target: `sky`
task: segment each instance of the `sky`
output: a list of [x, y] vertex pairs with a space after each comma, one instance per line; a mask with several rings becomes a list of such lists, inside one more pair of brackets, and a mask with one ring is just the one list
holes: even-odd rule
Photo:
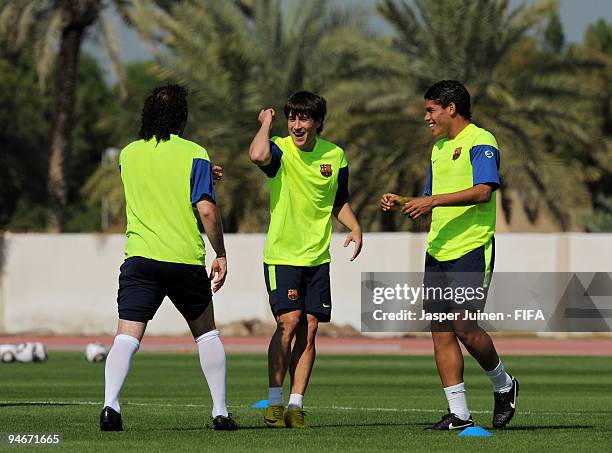
[[[560, 0], [560, 16], [565, 34], [566, 42], [579, 42], [583, 40], [585, 32], [589, 25], [595, 22], [600, 18], [604, 18], [607, 22], [612, 22], [612, 0]], [[122, 58], [124, 62], [147, 61], [151, 56], [149, 52], [138, 36], [136, 32], [123, 24], [115, 14], [114, 19], [119, 32], [122, 45]], [[367, 11], [371, 11], [373, 15], [372, 28], [385, 32], [385, 27], [384, 21], [375, 17], [375, 8], [378, 0], [331, 0], [341, 4], [362, 8]], [[86, 42], [85, 49], [100, 58], [105, 66], [107, 66], [105, 57], [99, 49], [90, 42]], [[532, 4], [535, 0], [511, 0], [511, 6], [514, 7], [525, 1]], [[115, 82], [111, 73], [107, 74], [109, 83]]]
[[595, 22], [600, 18], [604, 18], [608, 22], [612, 22], [612, 0], [561, 0], [560, 7], [560, 15], [567, 41], [572, 42], [578, 42], [582, 40], [589, 25]]

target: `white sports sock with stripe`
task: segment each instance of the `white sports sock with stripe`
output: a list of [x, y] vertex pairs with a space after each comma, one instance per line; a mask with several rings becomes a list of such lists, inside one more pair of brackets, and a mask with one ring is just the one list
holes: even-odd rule
[[500, 361], [496, 368], [490, 371], [485, 371], [485, 372], [491, 381], [494, 387], [494, 392], [506, 392], [511, 390], [512, 386], [512, 379], [508, 373], [506, 372], [503, 364], [501, 360]]
[[469, 420], [470, 414], [467, 404], [466, 392], [464, 382], [448, 387], [444, 388], [449, 407], [450, 412], [454, 414], [459, 418], [463, 420]]
[[290, 409], [294, 408], [301, 409], [303, 408], [303, 395], [294, 393], [291, 393], [288, 405], [289, 410]]

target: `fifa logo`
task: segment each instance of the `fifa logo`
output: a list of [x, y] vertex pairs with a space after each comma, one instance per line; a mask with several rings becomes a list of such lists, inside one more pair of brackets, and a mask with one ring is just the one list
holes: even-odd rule
[[323, 176], [329, 178], [332, 174], [332, 168], [331, 164], [321, 164], [320, 167], [320, 171]]

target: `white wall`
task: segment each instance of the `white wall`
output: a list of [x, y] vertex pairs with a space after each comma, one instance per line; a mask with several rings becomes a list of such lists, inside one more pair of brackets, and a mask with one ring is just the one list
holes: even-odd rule
[[[4, 237], [4, 260], [0, 282], [0, 333], [113, 334], [116, 326], [116, 299], [119, 266], [123, 260], [124, 236], [118, 235], [63, 234], [59, 235], [6, 233]], [[360, 290], [361, 272], [420, 272], [423, 268], [426, 238], [424, 234], [398, 233], [371, 233], [365, 235], [363, 252], [356, 262], [349, 263], [353, 248], [343, 249], [344, 234], [334, 234], [331, 248], [333, 260], [331, 269], [334, 310], [333, 321], [338, 324], [348, 324], [360, 329]], [[529, 234], [507, 233], [496, 235], [496, 271], [546, 272], [559, 271], [612, 271], [612, 234]], [[263, 277], [262, 253], [264, 242], [264, 234], [248, 235], [226, 235], [229, 266], [227, 283], [215, 299], [215, 312], [218, 325], [237, 320], [253, 318], [271, 321]], [[165, 302], [148, 329], [149, 334], [168, 335], [187, 333], [186, 324], [169, 301]]]

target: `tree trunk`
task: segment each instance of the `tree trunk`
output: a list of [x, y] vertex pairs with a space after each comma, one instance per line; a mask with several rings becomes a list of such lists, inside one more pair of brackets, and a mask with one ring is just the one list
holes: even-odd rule
[[47, 182], [48, 198], [47, 231], [57, 233], [61, 232], [65, 229], [67, 197], [66, 184], [64, 170], [64, 160], [70, 149], [74, 117], [74, 111], [77, 83], [78, 62], [81, 42], [86, 28], [93, 23], [97, 16], [100, 7], [99, 2], [92, 0], [59, 0], [62, 17], [62, 30], [57, 70], [55, 101]]

